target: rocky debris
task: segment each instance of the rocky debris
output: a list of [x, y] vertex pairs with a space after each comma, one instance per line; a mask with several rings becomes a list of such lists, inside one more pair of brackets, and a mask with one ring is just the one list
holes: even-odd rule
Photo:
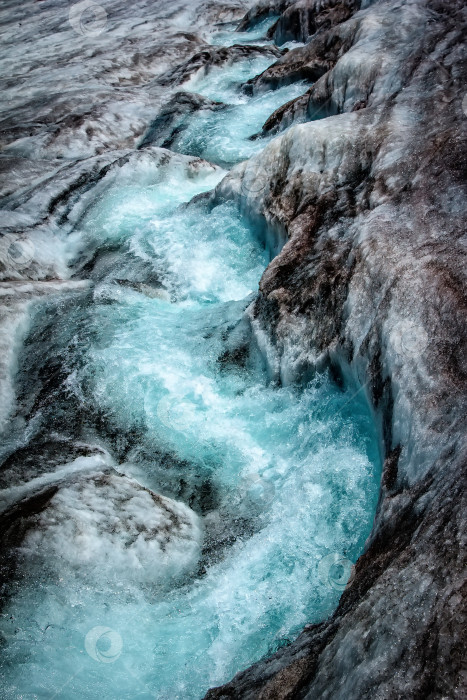
[[148, 284], [145, 282], [122, 279], [116, 279], [115, 282], [121, 286], [134, 290], [150, 298], [158, 298], [166, 301], [170, 301], [170, 295], [162, 284]]
[[[460, 1], [446, 4], [432, 0], [407, 4], [396, 1], [376, 3], [347, 21], [358, 26], [355, 45], [338, 62], [319, 88], [342, 114], [293, 127], [252, 160], [237, 167], [217, 188], [216, 199], [234, 198], [258, 223], [271, 250], [281, 250], [263, 275], [253, 323], [269, 333], [278, 358], [278, 382], [293, 379], [288, 338], [299, 339], [303, 351], [294, 361], [298, 378], [307, 364], [312, 368], [330, 365], [343, 383], [351, 382], [369, 397], [380, 432], [384, 464], [380, 500], [373, 530], [351, 581], [330, 621], [307, 628], [293, 644], [236, 676], [228, 685], [209, 691], [206, 698], [343, 698], [463, 698], [467, 691], [466, 679], [461, 667], [467, 610], [465, 510], [467, 447], [465, 436], [467, 384], [465, 317], [467, 311], [465, 221], [466, 114], [463, 108], [466, 81], [464, 56], [465, 10]], [[350, 108], [363, 97], [368, 107]], [[337, 31], [348, 31], [344, 22]]]
[[[55, 160], [55, 166], [61, 166], [60, 160], [86, 158], [101, 154], [108, 150], [133, 147], [135, 140], [143, 130], [158, 97], [134, 88], [130, 88], [119, 91], [103, 88], [93, 90], [92, 97], [83, 99], [82, 90], [74, 88], [66, 93], [52, 93], [45, 99], [31, 99], [25, 104], [19, 105], [16, 113], [12, 112], [1, 121], [2, 130], [2, 146], [5, 156], [26, 158], [32, 162], [36, 160]], [[131, 113], [128, 105], [132, 105]]]
[[28, 444], [18, 448], [3, 461], [0, 479], [0, 489], [5, 490], [9, 487], [30, 481], [38, 475], [54, 471], [63, 463], [70, 463], [80, 457], [88, 457], [92, 455], [105, 455], [104, 450], [95, 444], [74, 441], [62, 435], [55, 434], [43, 439], [38, 439], [32, 444]]
[[143, 148], [149, 145], [159, 146], [169, 149], [173, 144], [175, 139], [182, 131], [188, 127], [190, 118], [196, 112], [207, 110], [212, 111], [219, 111], [227, 106], [222, 103], [213, 101], [195, 93], [183, 92], [178, 92], [171, 99], [149, 126], [140, 143], [138, 148]]
[[207, 46], [201, 51], [197, 53], [185, 62], [159, 77], [156, 82], [157, 85], [167, 87], [175, 87], [181, 85], [186, 82], [201, 70], [203, 70], [207, 73], [212, 67], [226, 65], [230, 65], [235, 62], [248, 59], [253, 59], [262, 56], [269, 56], [279, 58], [283, 52], [279, 49], [273, 46], [264, 46], [234, 45], [227, 47], [213, 47]]
[[[309, 90], [298, 98], [291, 100], [283, 105], [272, 114], [265, 122], [261, 131], [255, 136], [258, 138], [267, 134], [275, 134], [284, 130], [293, 124], [307, 121], [307, 108], [309, 100], [310, 91]], [[321, 112], [323, 117], [329, 116], [328, 114]]]

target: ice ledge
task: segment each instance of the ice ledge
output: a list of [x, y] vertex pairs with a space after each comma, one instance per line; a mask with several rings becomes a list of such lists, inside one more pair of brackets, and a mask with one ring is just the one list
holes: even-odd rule
[[[461, 80], [461, 47], [460, 4], [415, 3], [434, 17], [414, 51], [418, 56], [401, 90], [382, 95], [378, 106], [293, 127], [274, 141], [260, 155], [236, 168], [216, 189], [215, 199], [234, 199], [261, 227], [273, 258], [262, 279], [253, 314], [256, 327], [268, 331], [277, 351], [280, 380], [289, 382], [305, 366], [328, 362], [344, 382], [354, 382], [367, 396], [379, 426], [385, 460], [378, 513], [366, 551], [357, 563], [355, 578], [344, 593], [333, 619], [304, 631], [293, 645], [238, 675], [227, 686], [209, 691], [207, 698], [336, 698], [463, 697], [467, 680], [461, 675], [463, 622], [465, 614], [465, 529], [461, 521], [465, 505], [465, 412], [467, 393], [465, 353], [465, 244], [463, 212], [465, 201], [459, 162], [465, 147], [464, 85]], [[385, 6], [388, 22], [396, 22], [398, 2], [376, 3], [379, 15]], [[389, 49], [392, 65], [404, 54], [395, 43]], [[300, 352], [290, 356], [290, 339], [300, 343]], [[372, 62], [371, 47], [364, 61]]]

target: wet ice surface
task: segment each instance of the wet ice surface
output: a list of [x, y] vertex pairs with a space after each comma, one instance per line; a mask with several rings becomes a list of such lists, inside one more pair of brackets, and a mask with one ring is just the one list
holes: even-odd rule
[[[147, 87], [150, 82], [190, 56], [204, 43], [201, 35], [216, 21], [221, 11], [226, 21], [240, 19], [246, 8], [244, 0], [231, 0], [221, 9], [217, 0], [173, 0], [169, 3], [158, 0], [138, 0], [135, 4], [114, 0], [98, 5], [105, 8], [106, 18], [94, 24], [92, 9], [84, 10], [81, 26], [76, 29], [69, 23], [70, 8], [83, 4], [78, 2], [64, 4], [50, 0], [26, 0], [20, 5], [6, 1], [0, 9], [0, 49], [1, 85], [6, 97], [0, 104], [0, 118], [2, 122], [1, 143], [5, 150], [4, 156], [29, 158], [28, 168], [39, 156], [45, 160], [89, 157], [110, 149], [133, 147], [165, 96], [162, 92]], [[30, 176], [25, 167], [19, 186]], [[52, 167], [45, 162], [40, 165], [42, 170]]]
[[[21, 442], [48, 429], [73, 437], [79, 425], [120, 458], [90, 456], [48, 467], [37, 463], [36, 483], [21, 484], [21, 470], [13, 472], [18, 482], [0, 494], [3, 504], [33, 488], [55, 487], [44, 509], [32, 515], [0, 622], [3, 636], [2, 678], [6, 693], [68, 698], [196, 698], [294, 637], [306, 623], [324, 619], [335, 607], [370, 530], [377, 499], [379, 468], [377, 443], [365, 404], [337, 388], [325, 374], [293, 387], [273, 383], [249, 325], [247, 309], [269, 259], [259, 234], [231, 203], [212, 207], [202, 201], [183, 207], [193, 196], [211, 189], [223, 175], [207, 163], [194, 170], [169, 165], [161, 179], [148, 158], [125, 167], [79, 220], [70, 243], [77, 261], [89, 267], [93, 290], [62, 307], [53, 301], [35, 307], [27, 349], [19, 361], [19, 383], [26, 389], [31, 381], [30, 367], [53, 367], [58, 351], [62, 381], [26, 419], [15, 423], [14, 439]], [[240, 66], [193, 81], [195, 90], [232, 104], [219, 123], [194, 119], [189, 133], [204, 156], [221, 163], [246, 158], [258, 144], [246, 140], [277, 105], [291, 98], [279, 91], [248, 101], [236, 88], [253, 67]]]

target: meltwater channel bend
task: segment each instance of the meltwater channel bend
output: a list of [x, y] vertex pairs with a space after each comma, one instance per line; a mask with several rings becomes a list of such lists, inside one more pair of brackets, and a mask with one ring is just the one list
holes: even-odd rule
[[[321, 621], [334, 610], [371, 528], [377, 500], [380, 467], [376, 437], [366, 405], [322, 375], [300, 385], [279, 386], [271, 381], [251, 332], [247, 311], [268, 261], [262, 240], [231, 203], [209, 207], [201, 197], [186, 206], [193, 196], [212, 189], [225, 172], [206, 163], [190, 169], [175, 161], [155, 170], [149, 153], [127, 172], [125, 166], [80, 223], [81, 248], [99, 243], [92, 265], [93, 291], [59, 304], [43, 303], [37, 310], [19, 368], [19, 387], [44, 377], [39, 368], [60, 364], [53, 390], [30, 419], [28, 431], [99, 443], [103, 452], [62, 460], [51, 475], [44, 466], [34, 473], [29, 465], [23, 485], [1, 491], [4, 501], [39, 485], [54, 484], [52, 496], [25, 536], [1, 619], [3, 642], [1, 669], [3, 685], [14, 696], [114, 700], [118, 698], [198, 699], [248, 665], [293, 639], [306, 623]], [[223, 120], [210, 125], [214, 137], [205, 148], [214, 162], [229, 162], [235, 142], [240, 154], [246, 146], [245, 123], [238, 132]], [[245, 107], [229, 71], [225, 73], [232, 99], [245, 115], [289, 98], [275, 93]], [[205, 124], [194, 118], [189, 137], [203, 139]], [[220, 72], [211, 84], [217, 98], [226, 96]]]

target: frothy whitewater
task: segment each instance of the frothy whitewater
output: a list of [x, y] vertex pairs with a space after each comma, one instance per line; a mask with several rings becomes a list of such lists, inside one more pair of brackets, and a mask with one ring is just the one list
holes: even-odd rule
[[225, 168], [264, 147], [264, 140], [250, 140], [272, 111], [304, 89], [297, 84], [250, 99], [239, 86], [266, 67], [264, 59], [235, 65], [191, 80], [184, 88], [229, 105], [221, 111], [192, 117], [172, 149], [212, 161], [171, 162], [156, 167], [149, 155], [122, 167], [82, 216], [70, 241], [71, 255], [90, 271], [93, 289], [36, 305], [26, 345], [18, 362], [18, 392], [26, 396], [29, 383], [56, 382], [57, 388], [39, 405], [32, 422], [12, 422], [9, 440], [20, 446], [40, 431], [98, 445], [94, 453], [67, 459], [50, 474], [45, 461], [18, 486], [3, 489], [0, 496], [5, 509], [36, 489], [54, 488], [48, 506], [36, 515], [33, 527], [26, 532], [2, 617], [2, 677], [9, 697], [194, 699], [294, 638], [307, 622], [318, 622], [333, 612], [371, 528], [377, 501], [379, 474], [378, 446], [367, 407], [350, 392], [344, 392], [324, 374], [291, 386], [280, 386], [271, 377], [266, 340], [255, 334], [249, 307], [269, 258], [260, 234], [231, 203], [214, 206], [201, 196], [223, 179]]

